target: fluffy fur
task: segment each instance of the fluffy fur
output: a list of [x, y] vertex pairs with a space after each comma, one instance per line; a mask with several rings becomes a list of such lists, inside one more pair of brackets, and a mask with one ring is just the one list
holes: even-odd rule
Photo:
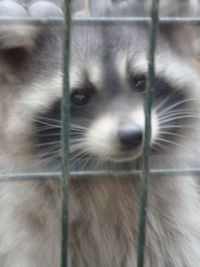
[[[149, 36], [149, 25], [135, 24], [102, 26], [101, 25], [72, 25], [71, 34], [70, 86], [71, 100], [71, 134], [70, 153], [72, 168], [88, 169], [92, 166], [98, 168], [102, 167], [115, 171], [128, 162], [130, 167], [135, 159], [140, 157], [142, 152], [142, 142], [129, 148], [119, 139], [119, 130], [130, 125], [138, 126], [143, 137], [144, 129], [144, 102]], [[58, 26], [36, 28], [31, 25], [16, 32], [18, 39], [13, 33], [13, 27], [0, 29], [0, 97], [0, 168], [2, 173], [28, 172], [58, 170], [60, 151], [60, 111], [59, 106], [62, 95], [62, 29]], [[140, 194], [139, 177], [107, 179], [101, 178], [78, 180], [72, 177], [70, 181], [69, 208], [69, 267], [135, 267], [137, 255], [138, 215]], [[191, 30], [184, 26], [175, 27], [160, 26], [157, 41], [156, 57], [156, 79], [152, 113], [152, 132], [151, 136], [152, 158], [152, 167], [188, 168], [199, 162], [199, 148], [200, 80], [197, 67], [185, 36], [191, 36]], [[60, 267], [61, 237], [60, 231], [61, 191], [59, 179], [51, 179], [34, 181], [30, 179], [19, 181], [9, 178], [0, 180], [0, 267]], [[190, 267], [199, 266], [200, 258], [200, 208], [198, 188], [196, 178], [191, 174], [183, 175], [151, 175], [149, 182], [145, 260], [145, 267]], [[0, 12], [6, 5], [9, 15], [13, 16], [13, 9], [34, 17], [38, 9], [41, 14], [54, 14], [61, 15], [61, 10], [53, 4], [38, 2], [26, 9], [11, 1], [0, 1]], [[129, 15], [129, 10], [135, 10], [137, 3], [129, 1], [120, 4], [103, 1], [101, 6], [94, 9], [91, 1], [92, 14], [121, 15]], [[75, 2], [74, 8], [79, 11], [79, 2]], [[143, 14], [148, 9], [148, 5], [144, 5]], [[183, 1], [187, 7], [189, 1]]]

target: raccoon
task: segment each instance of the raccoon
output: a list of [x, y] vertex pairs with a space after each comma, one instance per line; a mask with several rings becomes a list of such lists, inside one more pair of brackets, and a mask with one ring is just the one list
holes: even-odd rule
[[[144, 139], [144, 119], [145, 89], [147, 74], [149, 39], [149, 25], [124, 23], [108, 24], [97, 24], [77, 23], [71, 25], [70, 52], [70, 159], [71, 169], [105, 168], [114, 172], [125, 166], [131, 168], [136, 160], [141, 158]], [[62, 60], [63, 38], [62, 27], [57, 25], [37, 27], [33, 25], [19, 26], [14, 23], [8, 26], [0, 25], [0, 84], [1, 88], [0, 109], [0, 169], [2, 174], [22, 172], [45, 172], [58, 170], [60, 159], [60, 135], [62, 126], [61, 122], [60, 105], [62, 97]], [[151, 151], [151, 167], [189, 168], [198, 163], [200, 153], [199, 148], [200, 80], [191, 45], [193, 36], [192, 29], [184, 25], [160, 25], [157, 36], [157, 43], [155, 59], [156, 71], [152, 111], [152, 128], [150, 141]], [[130, 267], [137, 266], [138, 215], [140, 196], [140, 180], [138, 176], [129, 178], [89, 177], [82, 180], [72, 176], [69, 183], [69, 267]], [[8, 174], [6, 179], [1, 178], [0, 195], [0, 267], [60, 267], [61, 241], [61, 229], [60, 225], [62, 194], [59, 179], [45, 179], [33, 180], [29, 178], [22, 180], [13, 179]], [[196, 177], [189, 173], [179, 174], [151, 174], [149, 179], [145, 255], [145, 267], [189, 267], [200, 266], [200, 214], [199, 191]], [[33, 17], [38, 16], [62, 16], [62, 10], [56, 5], [47, 1], [37, 1], [27, 6], [22, 6], [22, 1], [5, 1], [0, 1], [0, 15]], [[90, 15], [121, 16], [129, 16], [135, 13], [147, 14], [148, 4], [131, 1], [116, 2], [102, 1], [95, 9], [93, 0], [90, 4]], [[86, 15], [81, 1], [74, 2], [73, 9], [76, 15]], [[182, 1], [187, 5], [191, 4], [187, 1]]]

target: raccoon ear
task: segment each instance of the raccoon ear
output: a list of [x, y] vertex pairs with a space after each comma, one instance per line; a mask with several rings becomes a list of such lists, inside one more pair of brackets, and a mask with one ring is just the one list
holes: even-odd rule
[[59, 6], [55, 4], [48, 1], [38, 1], [29, 6], [28, 12], [31, 17], [63, 17], [63, 12]]
[[185, 25], [177, 25], [177, 26], [170, 24], [172, 25], [164, 25], [160, 26], [160, 30], [163, 35], [164, 36], [165, 36], [173, 50], [174, 50], [181, 55], [186, 56], [189, 58], [194, 59], [197, 53], [197, 49], [196, 49], [195, 45], [197, 41], [197, 36], [196, 31], [193, 26]]
[[[148, 16], [150, 13], [152, 2], [152, 0], [103, 0], [99, 1], [93, 0], [76, 0], [72, 6], [73, 11], [80, 11], [74, 14], [75, 15], [87, 16], [88, 14], [87, 10], [85, 10], [86, 2], [89, 7], [90, 14], [97, 16], [101, 15], [114, 16]], [[198, 14], [199, 6], [199, 0], [159, 0], [159, 12], [160, 16], [193, 16]], [[77, 2], [82, 2], [82, 7], [79, 3], [79, 10], [73, 8], [78, 5]]]
[[[179, 16], [185, 17], [196, 16], [198, 15], [199, 7], [199, 0], [163, 0], [159, 1], [159, 15], [162, 16]], [[144, 7], [147, 13], [149, 13], [152, 4], [152, 0], [142, 0]]]
[[[36, 31], [33, 26], [17, 25], [15, 23], [14, 19], [13, 20], [13, 22], [9, 25], [3, 24], [0, 28], [0, 48], [3, 49], [10, 49], [18, 47], [31, 47], [33, 44], [34, 37], [36, 33]], [[28, 13], [27, 12], [22, 6], [17, 3], [13, 1], [7, 0], [2, 0], [4, 1], [0, 1], [0, 16], [4, 17], [13, 18], [26, 18], [28, 17]]]
[[[199, 33], [197, 32], [199, 28], [188, 24], [181, 23], [179, 24], [174, 24], [164, 25], [160, 26], [162, 31], [168, 39], [173, 46], [173, 48], [177, 50], [177, 52], [184, 53], [184, 55], [191, 57], [193, 60], [195, 55], [200, 52], [197, 51], [198, 42], [200, 44], [198, 40]], [[194, 18], [199, 16], [200, 9], [200, 5], [199, 0], [174, 0], [173, 5], [170, 6], [170, 0], [164, 0], [166, 1], [161, 1], [160, 6], [160, 16], [179, 17]]]
[[[23, 24], [19, 24], [15, 23], [15, 18], [33, 18], [40, 17], [44, 18], [53, 17], [58, 17], [63, 16], [62, 10], [59, 7], [52, 3], [47, 1], [38, 1], [32, 4], [31, 5], [32, 0], [28, 1], [26, 8], [11, 0], [0, 0], [0, 16], [14, 19], [7, 25], [4, 24], [0, 25], [0, 79], [7, 83], [19, 83], [23, 79], [26, 71], [33, 70], [33, 61], [37, 58], [43, 59], [39, 56], [44, 54], [49, 56], [52, 46], [55, 50], [58, 45], [57, 39], [58, 41], [61, 35], [56, 33], [61, 32], [62, 28], [57, 25], [37, 25], [33, 23]], [[59, 44], [60, 46], [61, 40]]]
[[82, 6], [83, 7], [78, 10], [73, 10], [75, 16], [86, 16], [90, 15], [95, 16], [106, 16], [113, 17], [118, 16], [116, 17], [122, 16], [122, 17], [126, 16], [130, 17], [131, 16], [143, 16], [144, 14], [144, 6], [140, 0], [103, 0], [99, 1], [95, 0], [82, 0]]
[[40, 32], [42, 27], [34, 25], [26, 25], [28, 24], [20, 25], [16, 25], [14, 18], [25, 18], [46, 17], [44, 18], [53, 17], [58, 17], [63, 16], [62, 10], [56, 5], [47, 1], [38, 1], [29, 6], [27, 10], [21, 5], [13, 1], [9, 0], [2, 0], [0, 3], [0, 16], [4, 17], [13, 18], [13, 22], [8, 25], [2, 25], [0, 28], [0, 49], [6, 50], [9, 49], [15, 49], [19, 47], [21, 49], [23, 48], [30, 51], [33, 46], [34, 48], [35, 41]]

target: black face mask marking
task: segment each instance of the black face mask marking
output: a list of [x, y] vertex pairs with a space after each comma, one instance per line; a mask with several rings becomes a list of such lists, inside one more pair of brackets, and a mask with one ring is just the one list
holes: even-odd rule
[[53, 147], [55, 147], [55, 155], [56, 153], [59, 160], [60, 156], [60, 153], [58, 148], [60, 147], [61, 131], [61, 100], [57, 100], [51, 107], [47, 112], [38, 114], [34, 122], [35, 133], [34, 140], [36, 147], [38, 147], [40, 151], [44, 153], [44, 156], [48, 158], [48, 150], [51, 156], [54, 151]]
[[[168, 139], [175, 141], [182, 129], [174, 126], [186, 123], [186, 118], [180, 114], [185, 112], [190, 109], [191, 102], [187, 101], [187, 97], [183, 91], [173, 87], [164, 79], [157, 77], [155, 81], [153, 100], [153, 108], [155, 109], [160, 121], [161, 128], [166, 126], [166, 129], [158, 132], [159, 138]], [[83, 89], [78, 89], [72, 90], [71, 97], [71, 105], [70, 109], [71, 117], [71, 122], [70, 137], [73, 142], [74, 143], [77, 138], [77, 144], [81, 138], [82, 138], [89, 128], [91, 123], [93, 123], [99, 114], [104, 114], [104, 110], [110, 110], [112, 115], [113, 109], [111, 106], [112, 99], [107, 99], [109, 95], [106, 94], [107, 97], [103, 97], [98, 91], [98, 93], [94, 90], [88, 90], [83, 87]], [[59, 160], [60, 156], [60, 150], [58, 149], [60, 140], [61, 128], [61, 112], [60, 108], [61, 104], [61, 100], [57, 100], [48, 111], [43, 114], [38, 114], [34, 123], [35, 133], [34, 139], [36, 144], [38, 144], [38, 150], [43, 151], [47, 158], [48, 156], [48, 151], [53, 152], [55, 147], [55, 155]], [[132, 79], [130, 83], [134, 83], [133, 93], [129, 94], [134, 97], [134, 92], [141, 94], [141, 98], [145, 100], [145, 92], [146, 80], [145, 75], [141, 75]], [[113, 96], [120, 101], [120, 96], [123, 96], [122, 92], [117, 96]], [[131, 101], [126, 104], [130, 106], [130, 111], [135, 108], [131, 106]], [[188, 123], [191, 118], [187, 118]], [[167, 122], [169, 117], [170, 123]], [[101, 134], [104, 134], [103, 129]], [[121, 105], [118, 106], [120, 109]]]

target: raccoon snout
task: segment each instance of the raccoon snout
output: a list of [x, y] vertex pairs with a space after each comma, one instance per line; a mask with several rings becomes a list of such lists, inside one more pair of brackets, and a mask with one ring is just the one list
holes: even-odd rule
[[141, 127], [135, 124], [131, 123], [126, 123], [119, 126], [117, 134], [118, 134], [118, 137], [122, 146], [127, 149], [127, 148], [134, 149], [132, 148], [136, 148], [141, 145], [142, 145], [143, 135], [143, 131]]

